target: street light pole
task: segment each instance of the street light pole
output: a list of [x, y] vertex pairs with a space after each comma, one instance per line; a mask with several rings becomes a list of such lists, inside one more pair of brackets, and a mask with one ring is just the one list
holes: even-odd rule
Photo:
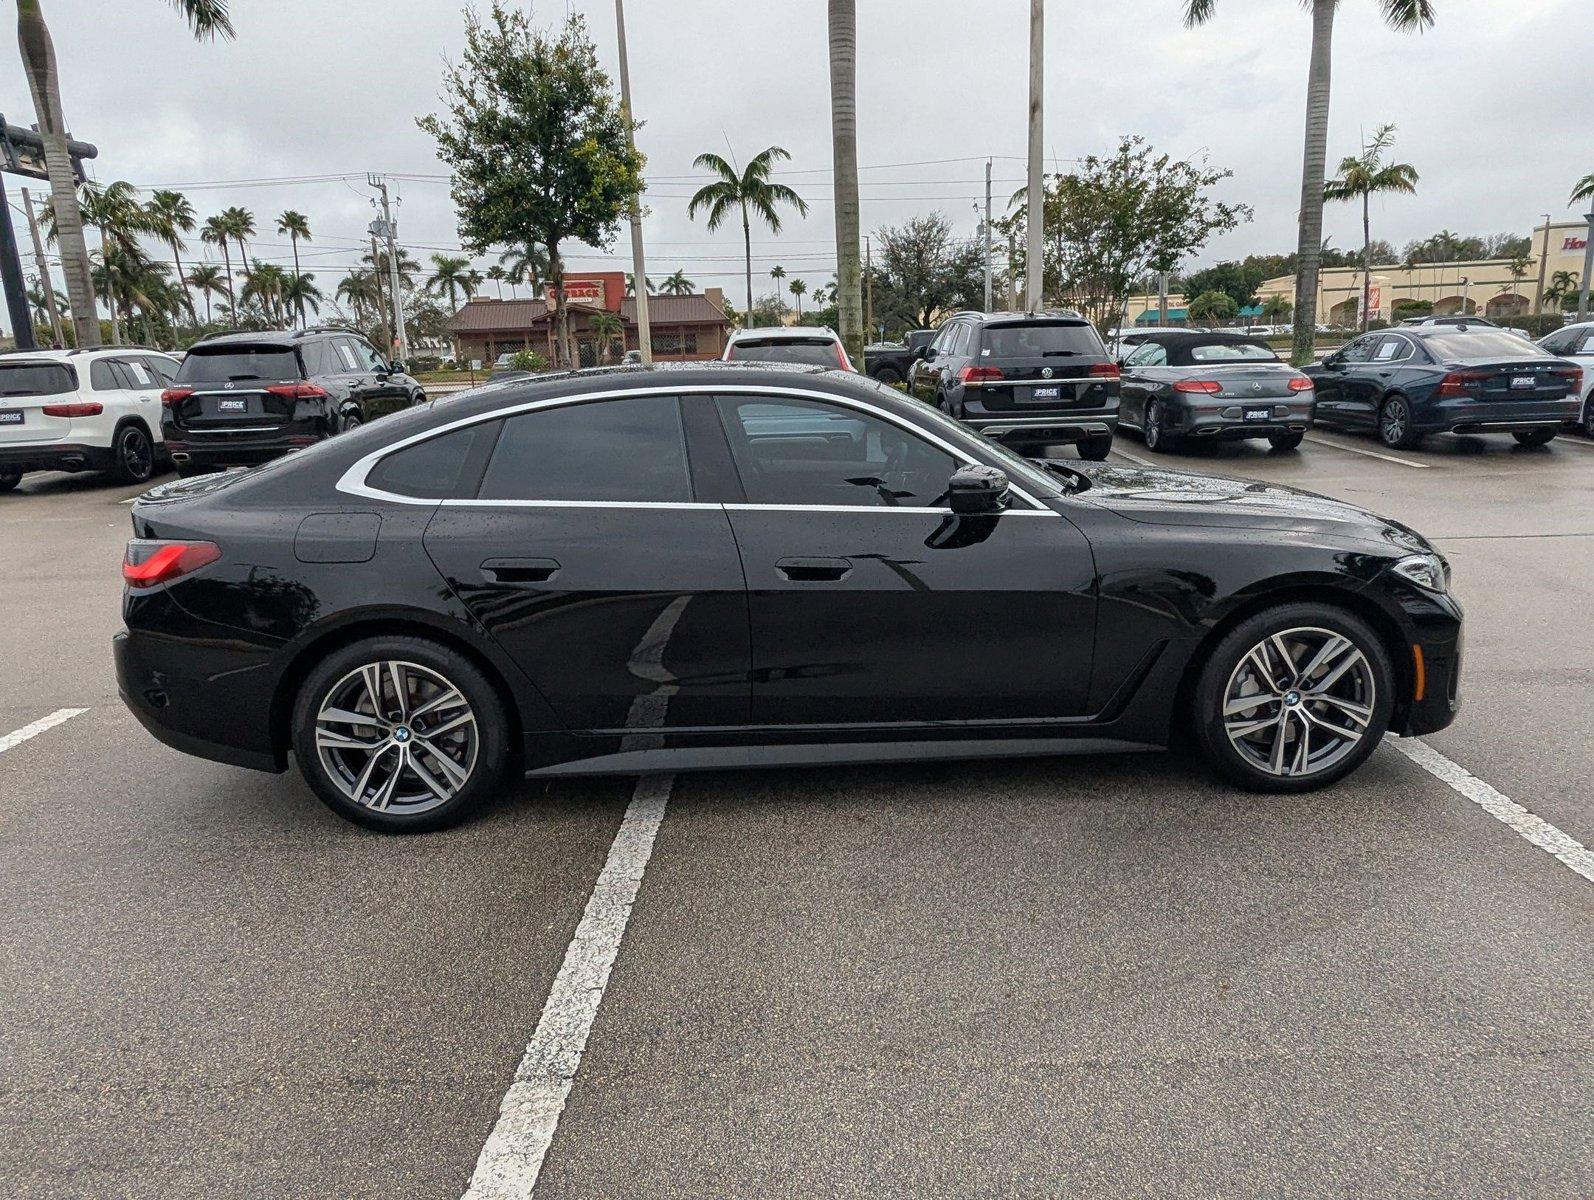
[[1579, 292], [1578, 318], [1580, 322], [1588, 320], [1590, 309], [1590, 277], [1594, 272], [1594, 210], [1584, 215], [1588, 223], [1587, 227], [1584, 262]]
[[1029, 45], [1028, 171], [1027, 186], [1025, 312], [1036, 312], [1042, 307], [1044, 228], [1042, 172], [1043, 134], [1043, 69], [1044, 63], [1043, 0], [1030, 0]]
[[[632, 195], [629, 212], [632, 248], [635, 306], [641, 362], [645, 365], [652, 365], [651, 329], [639, 195]], [[635, 150], [623, 0], [615, 0], [622, 113], [625, 120], [628, 144]]]
[[985, 167], [985, 199], [983, 229], [984, 235], [984, 309], [988, 312], [992, 311], [993, 296], [992, 249], [992, 160], [988, 158]]

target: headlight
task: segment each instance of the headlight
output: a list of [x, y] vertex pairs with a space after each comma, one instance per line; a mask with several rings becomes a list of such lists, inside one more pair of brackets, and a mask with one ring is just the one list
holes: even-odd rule
[[1447, 593], [1449, 581], [1449, 565], [1438, 555], [1423, 554], [1406, 557], [1395, 563], [1391, 569], [1397, 574], [1426, 590], [1442, 594]]

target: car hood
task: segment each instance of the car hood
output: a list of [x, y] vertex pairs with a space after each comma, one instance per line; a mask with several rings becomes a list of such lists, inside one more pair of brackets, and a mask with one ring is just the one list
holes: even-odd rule
[[1085, 477], [1091, 486], [1079, 494], [1081, 499], [1134, 521], [1149, 524], [1280, 530], [1376, 542], [1402, 552], [1434, 553], [1431, 543], [1409, 527], [1359, 507], [1315, 493], [1275, 484], [1157, 468], [1070, 461], [1066, 468]]

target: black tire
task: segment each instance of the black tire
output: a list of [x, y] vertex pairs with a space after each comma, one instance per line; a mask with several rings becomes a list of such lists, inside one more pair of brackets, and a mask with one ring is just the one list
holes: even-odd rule
[[15, 471], [0, 472], [0, 493], [10, 492], [18, 486], [22, 478], [22, 473]]
[[1147, 449], [1155, 453], [1169, 453], [1177, 451], [1181, 446], [1181, 439], [1176, 435], [1169, 433], [1166, 428], [1164, 407], [1159, 400], [1149, 399], [1146, 404], [1143, 426], [1143, 438]]
[[1303, 443], [1304, 433], [1300, 432], [1286, 433], [1269, 435], [1267, 439], [1272, 449], [1276, 451], [1294, 451]]
[[346, 433], [361, 426], [363, 421], [359, 411], [351, 410], [342, 414], [339, 419], [338, 432]]
[[1085, 439], [1077, 443], [1077, 453], [1082, 460], [1098, 462], [1106, 460], [1113, 444], [1112, 434]]
[[1535, 448], [1545, 446], [1555, 439], [1559, 431], [1553, 427], [1513, 432], [1513, 436], [1520, 446]]
[[[486, 676], [469, 658], [446, 646], [418, 636], [386, 635], [360, 641], [336, 650], [311, 669], [298, 691], [292, 714], [293, 749], [299, 769], [318, 797], [333, 811], [355, 823], [384, 832], [425, 832], [454, 824], [497, 790], [511, 752], [511, 729], [502, 700]], [[374, 717], [369, 727], [335, 720], [322, 728], [351, 729], [360, 740], [382, 746], [374, 756], [356, 748], [328, 747], [325, 760], [318, 746], [316, 717], [325, 705], [364, 715], [374, 709], [361, 670], [371, 664], [401, 664], [410, 696], [405, 708]], [[474, 733], [440, 730], [461, 713], [462, 705], [445, 705], [428, 724], [406, 715], [410, 705], [421, 711], [441, 694], [443, 684], [457, 691], [474, 722]], [[414, 756], [428, 774], [453, 793], [444, 799], [428, 792], [410, 764], [410, 752], [422, 747], [427, 757]], [[380, 780], [399, 772], [389, 808], [377, 808]], [[379, 667], [378, 689], [390, 710], [396, 706], [392, 677]], [[456, 783], [442, 768], [440, 749], [447, 749], [455, 769], [463, 772]], [[423, 731], [430, 728], [450, 740], [434, 746]], [[371, 771], [355, 777], [357, 765], [378, 759]], [[347, 707], [341, 697], [355, 694], [368, 698]], [[353, 789], [367, 801], [358, 804], [344, 787]], [[393, 763], [405, 764], [395, 773]]]
[[109, 477], [117, 484], [139, 484], [147, 482], [155, 473], [155, 449], [149, 434], [141, 424], [131, 423], [118, 428], [113, 439], [112, 450], [113, 459]]
[[1585, 436], [1594, 438], [1594, 392], [1585, 401], [1581, 424], [1581, 429]]
[[900, 385], [903, 381], [903, 375], [895, 367], [883, 366], [873, 373], [873, 377], [880, 382], [892, 386]]
[[1392, 449], [1416, 449], [1420, 444], [1423, 436], [1413, 428], [1410, 406], [1405, 397], [1396, 395], [1386, 398], [1378, 412], [1377, 431], [1380, 442]]
[[[1387, 730], [1394, 699], [1395, 675], [1387, 650], [1374, 630], [1361, 618], [1332, 604], [1307, 601], [1290, 603], [1267, 609], [1244, 620], [1221, 639], [1207, 657], [1191, 697], [1193, 706], [1188, 723], [1203, 757], [1218, 774], [1249, 791], [1296, 794], [1329, 785], [1355, 770], [1374, 750]], [[1362, 656], [1372, 693], [1366, 724], [1337, 757], [1325, 758], [1319, 768], [1301, 774], [1274, 774], [1256, 765], [1231, 742], [1223, 714], [1229, 690], [1248, 655], [1273, 635], [1299, 630], [1324, 632], [1346, 638]], [[1298, 696], [1294, 709], [1313, 709], [1310, 694], [1297, 679], [1291, 679], [1283, 697]], [[1265, 719], [1272, 710], [1262, 706], [1235, 715], [1243, 721], [1255, 716]], [[1286, 722], [1286, 733], [1294, 732], [1297, 748], [1304, 719], [1296, 717]], [[1314, 715], [1336, 715], [1325, 703], [1317, 703]], [[1283, 721], [1283, 701], [1275, 701]], [[1275, 659], [1282, 676], [1288, 670]], [[1348, 727], [1355, 723], [1348, 718], [1341, 718]]]

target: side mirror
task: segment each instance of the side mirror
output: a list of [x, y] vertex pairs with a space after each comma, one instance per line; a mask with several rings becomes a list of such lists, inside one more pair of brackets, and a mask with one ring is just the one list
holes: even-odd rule
[[927, 360], [932, 357], [934, 353], [934, 347], [927, 343], [920, 346], [914, 351], [914, 355], [917, 360]]
[[406, 373], [406, 364], [401, 360], [393, 360], [388, 367], [388, 374], [402, 374]]
[[1336, 353], [1323, 357], [1321, 365], [1325, 368], [1332, 370], [1337, 370], [1343, 365], [1343, 359], [1340, 354]]
[[950, 507], [954, 514], [986, 514], [1000, 511], [1008, 505], [1009, 481], [1005, 473], [996, 468], [982, 465], [968, 465], [958, 469], [951, 476], [948, 487]]

